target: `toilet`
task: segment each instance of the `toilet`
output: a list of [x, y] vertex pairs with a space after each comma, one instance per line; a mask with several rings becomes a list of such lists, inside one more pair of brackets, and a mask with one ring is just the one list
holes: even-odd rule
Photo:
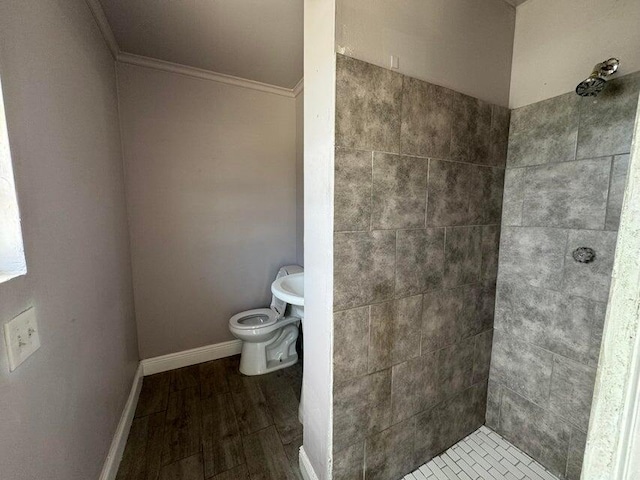
[[[240, 368], [241, 373], [249, 376], [260, 375], [291, 366], [297, 363], [296, 341], [299, 333], [300, 318], [291, 315], [291, 307], [277, 298], [272, 297], [271, 307], [248, 310], [234, 315], [229, 321], [229, 329], [234, 336], [242, 341]], [[291, 265], [280, 268], [276, 278], [291, 274], [303, 272], [303, 268], [297, 265]]]

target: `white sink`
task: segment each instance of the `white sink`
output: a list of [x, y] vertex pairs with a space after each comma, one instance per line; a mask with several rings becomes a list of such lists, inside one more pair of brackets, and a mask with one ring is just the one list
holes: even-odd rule
[[297, 274], [288, 275], [275, 280], [272, 284], [271, 289], [274, 296], [283, 301], [291, 305], [298, 306], [304, 306], [304, 273], [295, 273]]

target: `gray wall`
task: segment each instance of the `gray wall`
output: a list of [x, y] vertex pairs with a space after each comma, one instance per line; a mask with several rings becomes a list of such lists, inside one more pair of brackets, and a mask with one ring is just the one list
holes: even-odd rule
[[143, 359], [234, 339], [228, 328], [228, 318], [241, 311], [267, 307], [271, 297], [270, 288], [279, 266], [296, 262], [296, 99], [263, 92], [136, 66], [119, 64], [118, 74], [135, 297], [140, 353]]
[[13, 373], [8, 372], [4, 342], [0, 342], [0, 476], [4, 480], [97, 480], [129, 392], [138, 361], [133, 305], [114, 62], [84, 0], [9, 0], [0, 2], [0, 64], [28, 270], [28, 275], [0, 284], [0, 322], [5, 322], [30, 306], [36, 307], [42, 347]]
[[333, 426], [334, 474], [335, 479], [361, 478], [364, 467], [368, 478], [395, 479], [431, 458], [483, 424], [491, 346], [498, 245], [509, 118], [506, 109], [348, 57], [337, 56], [334, 254], [334, 422]]
[[[512, 111], [504, 197], [494, 338], [486, 423], [555, 473], [570, 479], [579, 479], [607, 300], [636, 109], [640, 75], [634, 74], [610, 82], [605, 92], [595, 98], [580, 98], [572, 92]], [[592, 247], [596, 252], [595, 262], [584, 264], [575, 262], [571, 254], [577, 247]]]

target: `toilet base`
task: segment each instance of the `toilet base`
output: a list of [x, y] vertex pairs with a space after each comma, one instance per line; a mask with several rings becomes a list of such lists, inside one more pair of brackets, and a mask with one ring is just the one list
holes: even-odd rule
[[264, 342], [251, 342], [243, 341], [241, 355], [240, 365], [239, 369], [242, 374], [249, 376], [261, 375], [285, 368], [293, 365], [298, 362], [298, 355], [296, 351], [296, 342], [298, 335], [298, 328], [297, 324], [289, 324], [283, 328], [272, 338]]

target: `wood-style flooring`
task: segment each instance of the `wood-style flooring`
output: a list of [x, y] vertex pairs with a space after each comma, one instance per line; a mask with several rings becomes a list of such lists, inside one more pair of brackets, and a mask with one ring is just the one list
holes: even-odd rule
[[302, 426], [298, 420], [298, 408], [302, 379], [302, 368], [300, 363], [286, 369], [262, 376], [248, 377], [238, 373], [239, 356], [235, 356], [145, 377], [133, 422], [116, 480], [301, 480], [298, 464], [298, 450], [302, 443]]

